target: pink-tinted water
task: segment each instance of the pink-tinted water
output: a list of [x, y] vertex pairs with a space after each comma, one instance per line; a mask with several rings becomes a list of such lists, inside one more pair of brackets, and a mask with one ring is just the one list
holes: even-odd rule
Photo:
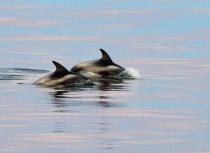
[[[198, 153], [210, 151], [210, 103], [209, 84], [210, 71], [209, 6], [209, 2], [205, 1], [149, 1], [114, 1], [93, 1], [87, 2], [67, 1], [52, 1], [27, 1], [3, 1], [0, 7], [1, 14], [0, 21], [0, 136], [0, 152], [35, 152], [75, 152], [79, 153], [128, 152], [169, 152]], [[100, 58], [101, 54], [99, 48], [105, 49], [110, 55], [114, 62], [126, 68], [133, 68], [139, 71], [141, 78], [137, 80], [123, 80], [123, 82], [113, 82], [91, 87], [52, 88], [45, 88], [32, 85], [35, 80], [54, 70], [52, 60], [58, 61], [69, 69], [77, 63]]]

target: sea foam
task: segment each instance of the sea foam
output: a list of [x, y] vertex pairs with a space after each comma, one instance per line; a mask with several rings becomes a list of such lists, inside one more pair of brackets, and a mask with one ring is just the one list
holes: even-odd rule
[[133, 68], [125, 68], [125, 70], [118, 75], [120, 78], [127, 79], [140, 79], [140, 75], [139, 71]]

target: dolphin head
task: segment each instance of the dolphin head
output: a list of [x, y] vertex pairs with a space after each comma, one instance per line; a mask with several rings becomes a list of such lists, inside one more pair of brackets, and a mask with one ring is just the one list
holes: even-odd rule
[[120, 66], [113, 62], [109, 55], [108, 56], [107, 52], [102, 49], [100, 49], [100, 50], [102, 54], [102, 58], [97, 60], [88, 61], [83, 63], [80, 63], [74, 66], [71, 70], [71, 71], [83, 74], [89, 76], [101, 76], [103, 77], [117, 75], [126, 69]]
[[50, 86], [57, 85], [65, 85], [73, 83], [83, 83], [89, 81], [87, 80], [93, 81], [88, 78], [80, 74], [78, 74], [74, 72], [69, 71], [64, 67], [62, 65], [55, 61], [52, 61], [56, 68], [55, 72], [52, 73], [40, 79], [33, 83], [33, 84], [38, 85]]

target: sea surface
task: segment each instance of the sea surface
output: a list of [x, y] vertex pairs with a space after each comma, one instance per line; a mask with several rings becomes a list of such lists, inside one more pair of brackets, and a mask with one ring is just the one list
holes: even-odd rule
[[[210, 13], [210, 2], [205, 0], [148, 0], [132, 0], [128, 1], [124, 0], [91, 0], [87, 1], [75, 0], [44, 0], [29, 1], [2, 0], [0, 7], [0, 147], [0, 153], [33, 153], [44, 152], [49, 153], [140, 153], [205, 153], [210, 152]], [[100, 48], [105, 49], [114, 62], [129, 70], [131, 67], [140, 78], [132, 79], [115, 79], [99, 83], [93, 86], [49, 87], [44, 87], [33, 85], [36, 80], [56, 70], [52, 61], [57, 61], [70, 70], [77, 63], [101, 58]]]

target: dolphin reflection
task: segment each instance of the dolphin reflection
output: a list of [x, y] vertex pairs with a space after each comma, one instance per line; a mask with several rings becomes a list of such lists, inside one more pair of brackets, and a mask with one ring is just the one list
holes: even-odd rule
[[[127, 91], [127, 84], [122, 81], [123, 80], [117, 79], [104, 79], [101, 78], [96, 81], [100, 82], [100, 83], [94, 86], [70, 86], [72, 87], [66, 86], [60, 86], [62, 85], [56, 86], [49, 86], [44, 88], [50, 88], [49, 93], [51, 96], [53, 105], [61, 110], [61, 112], [66, 112], [66, 109], [68, 109], [68, 106], [100, 106], [105, 108], [110, 107], [118, 107], [121, 105], [118, 103], [112, 102], [110, 101], [111, 97], [106, 94], [102, 93], [105, 91], [111, 91], [109, 92], [116, 91]], [[99, 91], [104, 91], [102, 92]]]

